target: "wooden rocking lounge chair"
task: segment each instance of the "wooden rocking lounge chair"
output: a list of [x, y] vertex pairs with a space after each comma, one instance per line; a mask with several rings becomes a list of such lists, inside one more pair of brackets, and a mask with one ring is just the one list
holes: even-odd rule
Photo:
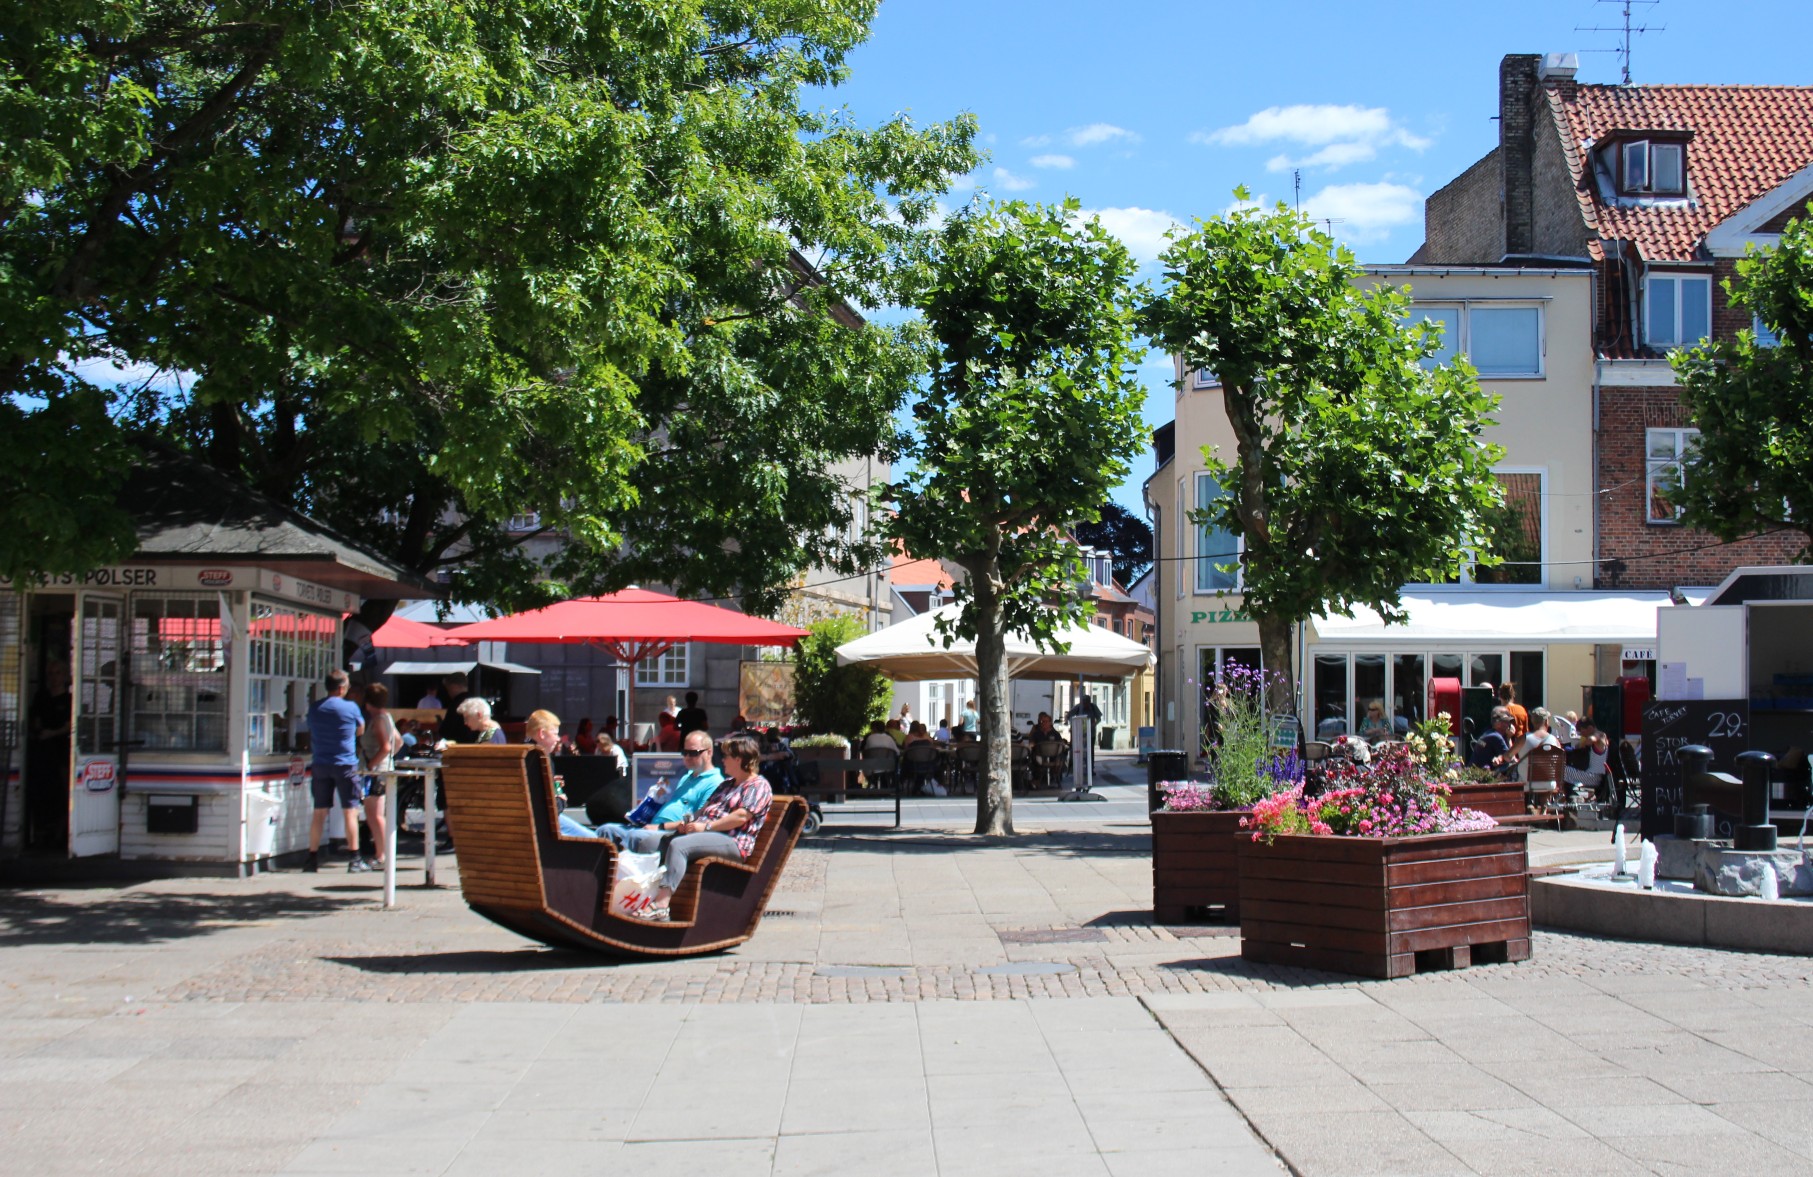
[[692, 864], [670, 903], [671, 920], [663, 922], [630, 919], [607, 911], [618, 852], [609, 841], [559, 835], [548, 759], [528, 745], [473, 745], [448, 748], [442, 774], [448, 823], [455, 837], [463, 896], [474, 911], [515, 932], [548, 945], [637, 958], [677, 957], [721, 951], [745, 942], [752, 935], [803, 826], [808, 807], [800, 798], [776, 796], [750, 858], [741, 862], [705, 858]]

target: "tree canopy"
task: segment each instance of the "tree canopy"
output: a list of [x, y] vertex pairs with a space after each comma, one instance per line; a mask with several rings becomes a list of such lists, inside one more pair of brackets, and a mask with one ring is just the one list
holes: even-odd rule
[[949, 218], [937, 236], [928, 283], [916, 302], [936, 351], [931, 378], [915, 409], [918, 428], [908, 451], [914, 468], [891, 488], [893, 532], [915, 556], [952, 560], [968, 574], [955, 586], [960, 609], [957, 634], [976, 639], [982, 734], [986, 748], [986, 787], [978, 790], [978, 833], [1011, 833], [1010, 726], [1003, 643], [1007, 631], [1023, 631], [1048, 642], [1059, 626], [1084, 614], [1083, 569], [1069, 532], [1097, 518], [1108, 493], [1123, 479], [1144, 437], [1136, 366], [1134, 262], [1124, 247], [1071, 201], [1062, 206], [975, 203]]
[[795, 657], [794, 696], [799, 719], [813, 728], [815, 734], [835, 734], [859, 740], [872, 722], [886, 720], [893, 685], [882, 673], [865, 666], [839, 666], [836, 660], [836, 648], [867, 633], [863, 620], [853, 615], [843, 614], [817, 620], [808, 625], [809, 635], [799, 641]]
[[[129, 551], [130, 535], [112, 499], [138, 436], [168, 436], [262, 491], [338, 526], [418, 573], [455, 569], [455, 595], [509, 607], [646, 580], [768, 604], [802, 567], [856, 568], [879, 552], [848, 540], [852, 495], [835, 474], [839, 459], [894, 450], [893, 412], [926, 360], [916, 329], [867, 324], [855, 309], [900, 301], [939, 191], [975, 163], [970, 119], [919, 129], [902, 117], [872, 128], [804, 105], [810, 90], [842, 80], [846, 53], [866, 37], [875, 0], [607, 0], [576, 6], [545, 0], [317, 4], [309, 0], [53, 0], [10, 7], [0, 49], [9, 80], [0, 111], [0, 478], [34, 495], [6, 495], [0, 574], [75, 570]], [[174, 393], [166, 381], [118, 390], [93, 374], [99, 361], [196, 377]], [[566, 540], [538, 564], [505, 521], [532, 513]]]
[[1245, 205], [1174, 237], [1162, 258], [1166, 287], [1141, 316], [1156, 344], [1184, 358], [1186, 369], [1215, 372], [1237, 447], [1232, 458], [1205, 450], [1205, 466], [1224, 491], [1211, 506], [1192, 513], [1196, 522], [1226, 528], [1245, 545], [1237, 562], [1244, 609], [1257, 620], [1276, 707], [1291, 703], [1291, 625], [1320, 613], [1370, 606], [1388, 619], [1401, 617], [1399, 591], [1406, 582], [1448, 580], [1474, 559], [1492, 563], [1489, 523], [1502, 499], [1491, 469], [1503, 452], [1482, 439], [1497, 399], [1481, 391], [1466, 361], [1432, 367], [1438, 327], [1407, 324], [1408, 299], [1390, 286], [1363, 286], [1364, 272], [1350, 252], [1281, 203], [1269, 210]]
[[1688, 523], [1729, 541], [1768, 530], [1793, 530], [1808, 538], [1801, 559], [1813, 548], [1813, 220], [1791, 220], [1775, 247], [1750, 253], [1737, 263], [1737, 281], [1724, 284], [1733, 304], [1751, 312], [1768, 331], [1762, 339], [1747, 329], [1731, 340], [1704, 343], [1671, 357], [1692, 422], [1700, 431], [1683, 484], [1666, 491]]
[[1075, 526], [1074, 535], [1080, 542], [1110, 552], [1113, 574], [1124, 587], [1130, 585], [1152, 566], [1154, 536], [1149, 524], [1111, 499], [1100, 506], [1100, 519]]

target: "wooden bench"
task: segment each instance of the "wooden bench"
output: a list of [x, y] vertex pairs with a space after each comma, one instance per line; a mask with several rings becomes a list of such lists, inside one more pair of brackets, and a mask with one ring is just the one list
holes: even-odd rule
[[[795, 793], [802, 797], [817, 797], [848, 796], [850, 791], [842, 781], [845, 773], [863, 772], [872, 783], [878, 774], [895, 770], [895, 760], [889, 756], [852, 759], [828, 759], [799, 761], [797, 767], [800, 783]], [[880, 799], [891, 797], [894, 803], [894, 825], [897, 829], [901, 823], [901, 790], [899, 774], [895, 773], [892, 785], [888, 787], [873, 787], [862, 791], [862, 795]], [[832, 786], [822, 783], [826, 774], [841, 783]]]
[[670, 921], [643, 921], [608, 911], [617, 858], [616, 848], [607, 840], [564, 836], [558, 833], [549, 761], [540, 750], [524, 745], [462, 745], [447, 749], [441, 772], [448, 823], [457, 841], [462, 893], [472, 910], [517, 933], [549, 945], [633, 958], [677, 957], [721, 951], [745, 942], [753, 933], [805, 822], [807, 804], [796, 798], [776, 797], [748, 860], [703, 859], [693, 862], [670, 903]]

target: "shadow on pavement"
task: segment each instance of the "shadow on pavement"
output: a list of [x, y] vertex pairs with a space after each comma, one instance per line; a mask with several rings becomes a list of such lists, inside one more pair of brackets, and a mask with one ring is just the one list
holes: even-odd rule
[[450, 975], [543, 972], [635, 963], [606, 956], [552, 949], [525, 948], [508, 950], [467, 950], [367, 956], [328, 956], [321, 959], [369, 973], [396, 975]]
[[282, 893], [244, 894], [172, 894], [152, 892], [127, 892], [95, 903], [72, 903], [38, 893], [0, 894], [0, 946], [95, 943], [140, 943], [194, 938], [239, 926], [283, 919], [306, 919], [368, 904], [368, 900]]
[[900, 831], [851, 832], [833, 831], [828, 828], [800, 845], [804, 847], [848, 853], [907, 854], [941, 854], [960, 853], [982, 848], [995, 848], [1072, 857], [1085, 857], [1103, 854], [1151, 854], [1151, 833], [1147, 827], [1123, 831], [1106, 829], [1038, 831], [1011, 836], [993, 837], [947, 831], [904, 829]]
[[[1272, 986], [1286, 988], [1337, 987], [1348, 988], [1366, 979], [1336, 972], [1251, 962], [1239, 956], [1169, 961], [1156, 966], [1165, 971], [1187, 971], [1199, 974], [1216, 974], [1235, 979], [1269, 982]], [[1224, 934], [1237, 935], [1238, 929], [1230, 929]]]

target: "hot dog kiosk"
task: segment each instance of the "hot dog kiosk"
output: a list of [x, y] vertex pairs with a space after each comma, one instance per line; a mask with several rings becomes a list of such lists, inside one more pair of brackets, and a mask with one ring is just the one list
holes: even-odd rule
[[340, 620], [366, 597], [412, 599], [435, 595], [434, 588], [353, 542], [183, 456], [154, 455], [129, 477], [123, 496], [137, 524], [138, 552], [118, 565], [29, 584], [0, 584], [0, 756], [7, 757], [0, 799], [0, 873], [18, 873], [34, 861], [93, 857], [213, 866], [229, 873], [249, 873], [276, 856], [305, 847], [311, 811], [305, 714], [328, 669], [344, 664]]

